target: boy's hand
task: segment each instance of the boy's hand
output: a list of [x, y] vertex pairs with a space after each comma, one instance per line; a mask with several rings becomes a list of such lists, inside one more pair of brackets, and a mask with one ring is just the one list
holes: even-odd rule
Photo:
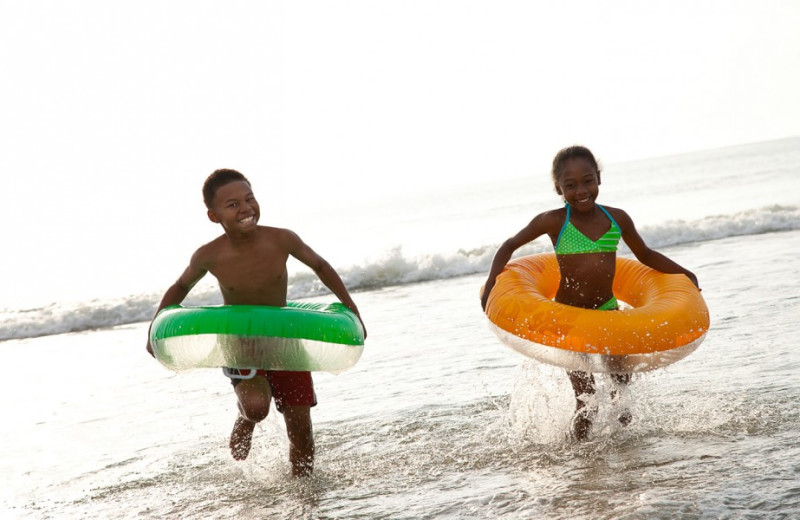
[[155, 358], [155, 356], [150, 341], [148, 341], [146, 347], [147, 352], [153, 357]]
[[364, 338], [366, 341], [367, 337], [367, 330], [362, 319], [361, 319], [360, 315], [357, 315], [364, 331]]
[[364, 332], [364, 338], [366, 341], [367, 335], [367, 330], [362, 318], [361, 318], [360, 314], [357, 309], [355, 309], [348, 307], [357, 317], [358, 318]]

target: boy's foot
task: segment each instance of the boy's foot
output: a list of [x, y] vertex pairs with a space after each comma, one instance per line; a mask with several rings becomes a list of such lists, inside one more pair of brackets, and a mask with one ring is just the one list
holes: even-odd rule
[[255, 427], [255, 423], [247, 420], [240, 416], [236, 420], [231, 435], [229, 444], [233, 458], [236, 460], [241, 461], [246, 459], [251, 448], [253, 431]]

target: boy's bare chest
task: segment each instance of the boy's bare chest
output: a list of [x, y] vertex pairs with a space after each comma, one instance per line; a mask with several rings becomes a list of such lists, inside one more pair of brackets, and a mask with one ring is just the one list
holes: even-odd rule
[[288, 254], [273, 248], [258, 248], [260, 249], [245, 252], [237, 251], [226, 251], [219, 255], [209, 271], [217, 278], [224, 295], [233, 297], [240, 295], [249, 299], [258, 294], [265, 293], [271, 294], [276, 291], [281, 292], [284, 299], [287, 275], [286, 263], [288, 258]]

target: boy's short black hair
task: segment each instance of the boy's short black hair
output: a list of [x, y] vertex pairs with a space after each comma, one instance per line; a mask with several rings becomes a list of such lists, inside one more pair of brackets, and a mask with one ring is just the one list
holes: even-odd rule
[[232, 169], [217, 169], [206, 178], [202, 190], [204, 202], [207, 208], [211, 209], [214, 196], [219, 188], [231, 182], [239, 181], [243, 181], [250, 184], [249, 180], [241, 173]]

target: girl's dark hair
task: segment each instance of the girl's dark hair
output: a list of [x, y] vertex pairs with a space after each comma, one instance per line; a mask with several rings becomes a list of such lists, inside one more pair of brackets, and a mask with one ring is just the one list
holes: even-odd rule
[[223, 186], [232, 182], [239, 181], [243, 181], [250, 184], [249, 180], [241, 173], [232, 169], [218, 169], [206, 178], [202, 189], [203, 197], [206, 207], [210, 210], [215, 195], [218, 189]]
[[600, 168], [594, 156], [590, 150], [583, 146], [576, 145], [564, 148], [557, 153], [553, 161], [552, 168], [552, 176], [554, 183], [557, 183], [558, 177], [561, 173], [566, 162], [571, 159], [578, 158], [583, 158], [589, 161], [598, 173], [600, 173]]

